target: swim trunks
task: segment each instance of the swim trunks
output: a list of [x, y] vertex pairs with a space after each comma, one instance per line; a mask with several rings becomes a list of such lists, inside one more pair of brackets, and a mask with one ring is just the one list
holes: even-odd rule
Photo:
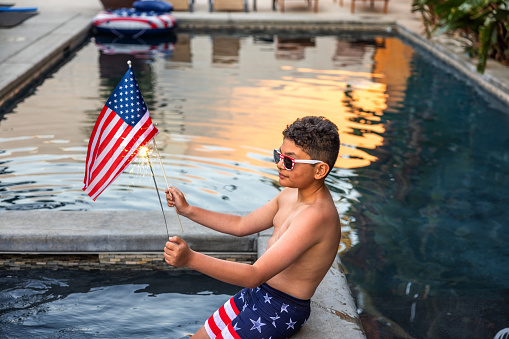
[[306, 322], [310, 314], [310, 300], [304, 300], [296, 298], [271, 287], [267, 283], [253, 289], [245, 288], [230, 299], [222, 306], [206, 321], [205, 326], [207, 333], [211, 339], [268, 339], [287, 338], [296, 333]]

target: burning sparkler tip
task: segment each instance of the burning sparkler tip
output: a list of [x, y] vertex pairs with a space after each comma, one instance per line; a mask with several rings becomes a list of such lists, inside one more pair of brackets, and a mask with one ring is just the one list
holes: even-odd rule
[[148, 157], [150, 150], [148, 147], [144, 146], [142, 147], [140, 147], [139, 152], [139, 156], [144, 157]]

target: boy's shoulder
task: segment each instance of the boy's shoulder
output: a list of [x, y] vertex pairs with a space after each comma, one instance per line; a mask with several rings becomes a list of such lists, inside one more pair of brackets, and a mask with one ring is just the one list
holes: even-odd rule
[[297, 198], [298, 194], [298, 189], [292, 188], [286, 188], [280, 192], [279, 201], [279, 207], [288, 210], [295, 210], [297, 215], [302, 215], [307, 218], [316, 219], [323, 222], [327, 220], [334, 222], [339, 219], [339, 215], [333, 200], [327, 187], [325, 187], [324, 194], [320, 194], [313, 202], [303, 204], [302, 208], [298, 208], [301, 203], [299, 203]]

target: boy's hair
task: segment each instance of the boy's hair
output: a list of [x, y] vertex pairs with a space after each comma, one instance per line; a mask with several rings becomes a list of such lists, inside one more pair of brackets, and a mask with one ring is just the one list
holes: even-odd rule
[[313, 159], [323, 161], [329, 165], [329, 173], [334, 166], [338, 156], [340, 145], [340, 140], [337, 126], [325, 117], [311, 116], [306, 117], [299, 118], [294, 122], [286, 127], [283, 133], [284, 138], [292, 141]]

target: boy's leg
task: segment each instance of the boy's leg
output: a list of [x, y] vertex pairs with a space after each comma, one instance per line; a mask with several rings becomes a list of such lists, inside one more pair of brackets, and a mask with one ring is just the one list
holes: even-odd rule
[[203, 326], [190, 338], [193, 339], [209, 339], [209, 337], [205, 329], [205, 326]]
[[228, 300], [225, 304], [215, 311], [205, 323], [195, 334], [192, 338], [199, 339], [209, 339], [209, 338], [213, 339], [221, 333], [231, 322], [240, 313], [235, 303], [234, 299], [242, 298], [245, 294], [244, 289]]

